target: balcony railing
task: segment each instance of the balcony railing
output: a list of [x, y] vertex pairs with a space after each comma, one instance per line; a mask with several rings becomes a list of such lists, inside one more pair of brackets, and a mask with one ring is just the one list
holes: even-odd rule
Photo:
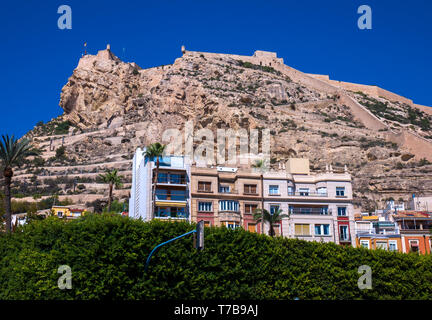
[[173, 177], [175, 176], [161, 177], [159, 176], [157, 180], [157, 183], [170, 184], [187, 184], [187, 180], [186, 177]]
[[327, 207], [323, 208], [311, 208], [304, 207], [300, 208], [290, 208], [289, 210], [290, 214], [303, 214], [322, 215], [329, 215], [332, 213], [328, 209]]
[[349, 235], [345, 236], [341, 235], [340, 237], [339, 235], [339, 241], [342, 242], [351, 242], [351, 236], [347, 236]]
[[328, 194], [326, 193], [308, 192], [288, 192], [288, 196], [296, 196], [313, 197], [328, 197]]
[[172, 201], [185, 201], [187, 200], [187, 196], [185, 195], [177, 194], [179, 195], [167, 193], [156, 193], [156, 197], [155, 195], [157, 201], [165, 201], [163, 200]]
[[188, 218], [188, 214], [186, 212], [184, 213], [173, 212], [169, 213], [160, 213], [156, 212], [155, 215], [156, 218], [167, 219], [171, 219], [169, 218], [176, 219], [186, 219]]
[[219, 188], [219, 193], [222, 194], [238, 194], [238, 191], [236, 190], [224, 191], [220, 189]]

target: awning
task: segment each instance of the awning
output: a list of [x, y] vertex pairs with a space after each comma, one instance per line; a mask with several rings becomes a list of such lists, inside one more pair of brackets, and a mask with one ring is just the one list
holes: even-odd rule
[[156, 201], [156, 206], [161, 207], [186, 207], [186, 202], [172, 202]]

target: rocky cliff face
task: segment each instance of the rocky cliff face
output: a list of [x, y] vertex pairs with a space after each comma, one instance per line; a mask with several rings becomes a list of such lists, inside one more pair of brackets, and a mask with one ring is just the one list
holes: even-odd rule
[[[27, 135], [43, 151], [38, 169], [33, 163], [19, 171], [16, 189], [33, 193], [43, 193], [56, 184], [60, 186], [58, 192], [83, 203], [106, 196], [104, 187], [96, 177], [107, 168], [118, 168], [130, 183], [131, 160], [135, 149], [160, 140], [163, 130], [173, 128], [183, 129], [185, 122], [192, 119], [195, 129], [208, 128], [214, 131], [218, 128], [246, 129], [267, 128], [271, 129], [271, 156], [274, 167], [291, 156], [308, 157], [315, 170], [324, 170], [327, 163], [337, 170], [347, 166], [354, 178], [353, 185], [357, 204], [366, 208], [389, 197], [407, 199], [412, 192], [432, 193], [432, 165], [425, 158], [432, 154], [432, 132], [428, 124], [431, 118], [423, 113], [410, 110], [408, 105], [378, 97], [372, 97], [360, 92], [351, 92], [329, 85], [271, 59], [193, 52], [186, 52], [172, 64], [143, 70], [135, 64], [122, 62], [108, 48], [95, 55], [87, 55], [82, 58], [61, 93], [60, 106], [65, 110], [63, 115], [47, 124], [38, 126]], [[115, 191], [118, 198], [127, 198], [130, 184], [125, 182], [123, 190]], [[60, 157], [56, 152], [63, 144], [66, 154]], [[414, 117], [413, 122], [404, 121], [409, 116]], [[419, 148], [419, 141], [424, 144]]]

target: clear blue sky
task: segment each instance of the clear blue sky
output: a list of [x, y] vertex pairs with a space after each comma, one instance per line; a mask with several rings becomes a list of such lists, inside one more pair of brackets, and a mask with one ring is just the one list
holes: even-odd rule
[[[288, 0], [280, 1], [206, 0], [104, 1], [53, 1], [2, 1], [0, 5], [1, 63], [0, 90], [0, 132], [21, 136], [41, 120], [45, 122], [61, 114], [62, 110], [58, 105], [61, 89], [76, 66], [83, 51], [83, 43], [88, 42], [88, 51], [93, 54], [110, 43], [112, 51], [123, 60], [136, 63], [143, 68], [171, 63], [182, 54], [180, 50], [182, 43], [190, 50], [251, 55], [256, 49], [276, 51], [286, 64], [305, 72], [327, 74], [333, 79], [377, 85], [412, 99], [417, 103], [432, 106], [431, 80], [432, 68], [432, 45], [431, 41], [432, 25], [432, 1], [346, 0]], [[357, 26], [357, 9], [362, 3], [372, 7], [372, 30], [359, 30]], [[72, 30], [60, 30], [57, 26], [58, 15], [57, 10], [62, 3], [72, 7]]]

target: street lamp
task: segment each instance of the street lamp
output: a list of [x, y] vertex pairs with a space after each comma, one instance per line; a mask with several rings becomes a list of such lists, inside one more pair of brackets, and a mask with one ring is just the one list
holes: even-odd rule
[[152, 256], [156, 251], [159, 248], [174, 241], [186, 236], [190, 234], [196, 234], [196, 240], [194, 239], [195, 246], [198, 251], [202, 250], [204, 247], [204, 221], [202, 220], [197, 224], [197, 228], [184, 234], [177, 237], [171, 239], [158, 245], [155, 247], [153, 249], [150, 253], [146, 261], [145, 270], [146, 273]]

